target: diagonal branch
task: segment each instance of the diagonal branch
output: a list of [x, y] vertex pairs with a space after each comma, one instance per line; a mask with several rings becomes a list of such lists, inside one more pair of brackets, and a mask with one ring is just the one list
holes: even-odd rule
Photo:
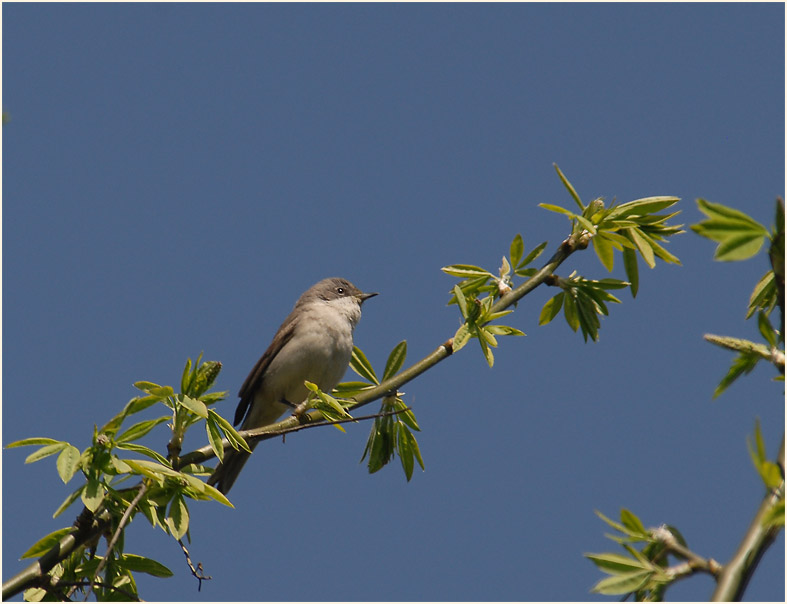
[[[356, 402], [348, 409], [358, 409], [387, 395], [419, 376], [452, 354], [453, 350], [453, 341], [449, 339], [420, 361], [378, 385], [365, 390], [354, 398]], [[500, 298], [491, 308], [491, 312], [499, 312], [513, 305], [540, 285], [576, 250], [587, 247], [587, 242], [581, 238], [572, 235], [560, 244], [557, 250], [547, 263], [529, 279]], [[242, 437], [250, 443], [269, 439], [289, 431], [304, 423], [315, 423], [323, 417], [319, 411], [313, 410], [304, 414], [299, 418], [292, 416], [273, 424], [259, 428], [239, 432]], [[216, 456], [211, 445], [207, 445], [181, 457], [178, 461], [177, 468], [194, 463], [201, 463]], [[228, 440], [224, 439], [225, 448], [231, 446]]]
[[779, 487], [766, 495], [732, 559], [725, 565], [719, 575], [716, 588], [711, 598], [712, 601], [739, 601], [742, 597], [750, 579], [756, 568], [762, 556], [775, 539], [782, 527], [764, 526], [764, 520], [774, 506], [784, 499], [785, 493], [784, 471], [785, 463], [785, 441], [783, 437], [778, 458], [778, 465], [782, 470], [782, 481]]
[[81, 513], [76, 523], [79, 527], [76, 531], [61, 538], [59, 542], [41, 557], [2, 585], [2, 599], [5, 600], [36, 584], [58, 563], [69, 556], [72, 552], [97, 538], [107, 529], [111, 522], [111, 514], [105, 510], [96, 516], [88, 513], [90, 517], [88, 521], [81, 522], [86, 512]]
[[[12, 597], [34, 584], [50, 571], [57, 563], [64, 559], [75, 550], [98, 537], [110, 525], [111, 519], [110, 513], [105, 510], [92, 519], [91, 526], [63, 537], [60, 542], [30, 566], [4, 583], [2, 589], [3, 600]], [[453, 350], [453, 340], [449, 339], [420, 361], [380, 384], [364, 391], [355, 397], [355, 403], [347, 409], [358, 409], [384, 397], [422, 374], [452, 354]], [[500, 298], [492, 307], [492, 312], [498, 312], [513, 305], [540, 285], [575, 251], [587, 247], [587, 238], [572, 235], [562, 242], [548, 262], [532, 277]], [[248, 441], [267, 440], [283, 433], [302, 429], [304, 424], [314, 424], [324, 419], [319, 411], [311, 410], [299, 418], [291, 417], [271, 425], [252, 430], [240, 431], [241, 436]], [[201, 463], [216, 456], [210, 444], [175, 459], [172, 465], [176, 470], [193, 463]], [[224, 448], [231, 446], [228, 440], [223, 439]]]

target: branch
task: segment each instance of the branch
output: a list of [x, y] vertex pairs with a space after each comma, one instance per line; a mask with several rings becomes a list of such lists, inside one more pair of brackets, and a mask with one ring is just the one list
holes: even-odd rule
[[4, 583], [2, 587], [2, 599], [5, 600], [36, 584], [42, 580], [53, 567], [68, 556], [74, 551], [100, 536], [109, 527], [111, 520], [111, 514], [106, 510], [95, 516], [84, 510], [75, 523], [78, 530], [60, 539], [59, 543], [25, 569]]
[[666, 550], [676, 556], [685, 560], [682, 564], [669, 568], [667, 572], [677, 578], [681, 578], [697, 571], [701, 571], [706, 572], [714, 576], [718, 576], [722, 569], [721, 565], [712, 558], [707, 559], [697, 554], [680, 543], [668, 527], [664, 526], [652, 530], [652, 536], [666, 546]]
[[707, 334], [703, 337], [707, 341], [721, 347], [738, 352], [757, 355], [774, 364], [782, 374], [785, 370], [785, 355], [783, 351], [743, 339], [731, 337]]
[[779, 487], [766, 495], [761, 504], [735, 555], [723, 568], [718, 578], [717, 585], [711, 599], [713, 601], [739, 601], [742, 597], [750, 579], [756, 568], [762, 556], [778, 535], [780, 528], [772, 526], [766, 527], [763, 523], [766, 516], [774, 506], [784, 499], [785, 493], [784, 471], [785, 463], [785, 441], [783, 435], [777, 463], [782, 470], [782, 481]]
[[[355, 402], [348, 410], [357, 409], [382, 398], [424, 373], [453, 353], [453, 342], [450, 338], [425, 358], [378, 385], [363, 391], [354, 398]], [[491, 308], [492, 313], [501, 311], [515, 304], [522, 298], [544, 282], [575, 250], [587, 248], [587, 241], [581, 237], [572, 235], [560, 244], [557, 250], [547, 263], [529, 279], [500, 298]], [[323, 415], [318, 411], [313, 410], [303, 414], [300, 418], [292, 416], [271, 425], [238, 432], [249, 444], [272, 438], [286, 432], [294, 431], [304, 424], [312, 424], [318, 422]], [[211, 445], [206, 445], [179, 458], [176, 469], [192, 463], [199, 464], [216, 456]], [[225, 448], [231, 446], [228, 440], [224, 439]]]
[[[59, 562], [64, 559], [76, 549], [99, 536], [109, 526], [111, 517], [106, 510], [93, 519], [94, 523], [89, 529], [67, 535], [58, 544], [27, 568], [3, 584], [2, 595], [4, 600], [17, 594], [43, 577]], [[420, 361], [380, 384], [364, 391], [355, 397], [355, 403], [347, 409], [358, 409], [396, 391], [449, 356], [453, 353], [453, 340], [449, 339]], [[587, 237], [573, 235], [562, 242], [548, 262], [532, 277], [501, 297], [492, 307], [492, 312], [498, 312], [513, 305], [540, 285], [576, 250], [586, 248], [588, 243]], [[310, 425], [323, 425], [321, 412], [312, 410], [299, 417], [291, 417], [271, 425], [251, 430], [240, 431], [242, 438], [252, 442], [270, 439], [283, 433], [301, 430]], [[216, 456], [211, 445], [207, 445], [173, 460], [173, 469], [177, 470], [192, 463], [198, 464]], [[228, 440], [223, 439], [224, 448], [232, 446]], [[354, 418], [350, 421], [366, 418]]]

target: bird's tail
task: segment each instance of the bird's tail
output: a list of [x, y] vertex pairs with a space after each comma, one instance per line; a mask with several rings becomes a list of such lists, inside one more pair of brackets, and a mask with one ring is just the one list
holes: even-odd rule
[[[226, 495], [230, 490], [246, 462], [251, 455], [244, 450], [226, 449], [224, 459], [216, 468], [207, 481], [208, 484], [214, 486], [221, 492]], [[253, 451], [257, 443], [250, 443], [250, 447]]]

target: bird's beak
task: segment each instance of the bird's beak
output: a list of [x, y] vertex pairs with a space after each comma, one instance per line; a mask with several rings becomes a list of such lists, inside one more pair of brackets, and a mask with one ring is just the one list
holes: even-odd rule
[[357, 297], [360, 301], [362, 303], [366, 300], [379, 294], [377, 293], [379, 292], [375, 292], [371, 293], [362, 293], [357, 296]]

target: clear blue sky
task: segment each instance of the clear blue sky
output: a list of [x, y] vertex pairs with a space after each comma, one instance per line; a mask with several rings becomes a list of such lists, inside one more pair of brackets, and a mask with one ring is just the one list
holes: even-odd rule
[[[238, 388], [300, 293], [323, 276], [342, 276], [381, 295], [366, 303], [355, 341], [380, 370], [394, 344], [406, 338], [411, 362], [425, 356], [458, 328], [458, 310], [445, 306], [453, 280], [438, 269], [454, 262], [496, 267], [518, 231], [529, 248], [546, 239], [552, 251], [568, 233], [568, 221], [537, 207], [540, 202], [572, 204], [551, 166], [557, 162], [586, 201], [598, 196], [625, 201], [652, 195], [679, 195], [682, 223], [698, 222], [697, 197], [735, 206], [770, 226], [776, 196], [784, 193], [784, 5], [778, 4], [428, 5], [3, 4], [3, 107], [12, 119], [3, 128], [3, 444], [27, 436], [48, 436], [87, 446], [95, 423], [101, 425], [135, 395], [134, 380], [177, 385], [185, 359], [200, 352], [225, 364], [217, 386], [233, 394], [218, 409], [232, 418]], [[358, 462], [370, 426], [314, 430], [260, 445], [231, 494], [237, 509], [192, 504], [191, 555], [215, 578], [198, 593], [176, 543], [138, 517], [129, 532], [125, 550], [155, 557], [177, 573], [169, 581], [138, 576], [142, 597], [153, 600], [585, 600], [600, 574], [581, 554], [614, 549], [593, 510], [613, 516], [625, 505], [648, 525], [675, 524], [699, 554], [725, 562], [732, 554], [764, 493], [744, 444], [759, 416], [770, 454], [775, 455], [784, 427], [783, 384], [770, 382], [773, 370], [760, 367], [714, 402], [710, 397], [732, 356], [702, 341], [704, 332], [756, 337], [756, 325], [743, 319], [751, 287], [767, 269], [764, 257], [737, 264], [714, 263], [712, 243], [686, 232], [669, 246], [684, 263], [643, 271], [638, 299], [626, 293], [603, 322], [600, 342], [586, 344], [560, 320], [538, 327], [539, 308], [556, 292], [540, 289], [522, 302], [509, 322], [529, 335], [502, 340], [491, 371], [474, 343], [403, 389], [423, 428], [419, 440], [427, 467], [407, 484], [398, 463], [370, 477]], [[23, 466], [28, 450], [3, 450], [3, 578], [23, 567], [16, 557], [41, 536], [71, 523], [79, 507], [54, 520], [50, 515], [76, 484], [62, 485], [51, 460]], [[782, 536], [763, 560], [746, 596], [779, 601], [784, 597], [784, 540]], [[558, 272], [602, 279], [606, 273], [591, 251], [573, 256]], [[707, 599], [713, 582], [698, 576], [670, 590], [669, 599]], [[164, 452], [164, 431], [146, 442]], [[193, 434], [186, 449], [204, 445], [204, 434]]]

